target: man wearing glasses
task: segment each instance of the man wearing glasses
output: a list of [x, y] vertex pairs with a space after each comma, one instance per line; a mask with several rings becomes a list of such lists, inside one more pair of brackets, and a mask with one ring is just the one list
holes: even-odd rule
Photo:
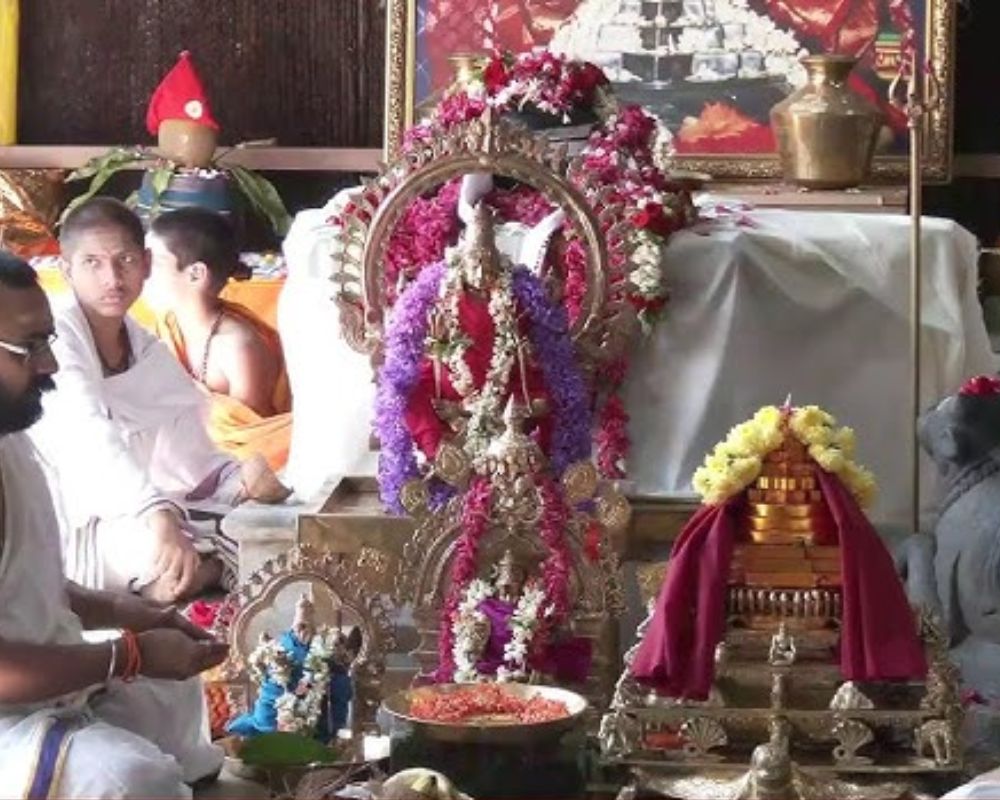
[[[57, 364], [51, 348], [55, 335], [52, 315], [31, 266], [0, 252], [0, 797], [191, 797], [189, 785], [219, 772], [222, 753], [204, 736], [204, 700], [196, 674], [223, 661], [228, 649], [172, 611], [159, 609], [134, 596], [96, 592], [68, 583], [63, 576], [57, 518], [36, 451], [24, 432], [42, 416], [42, 395], [53, 388]], [[128, 628], [137, 648], [138, 663], [127, 658], [123, 638], [88, 644], [81, 633], [86, 628]], [[127, 683], [119, 679], [137, 674], [147, 677]]]

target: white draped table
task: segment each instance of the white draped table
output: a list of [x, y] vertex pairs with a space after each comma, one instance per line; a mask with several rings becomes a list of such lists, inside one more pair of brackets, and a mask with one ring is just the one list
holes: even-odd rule
[[[907, 319], [909, 223], [903, 216], [769, 210], [752, 210], [675, 235], [665, 255], [665, 271], [672, 295], [665, 319], [649, 338], [636, 346], [625, 392], [633, 444], [628, 473], [639, 495], [667, 496], [688, 495], [690, 477], [706, 453], [732, 427], [764, 404], [780, 404], [790, 393], [795, 404], [820, 404], [857, 430], [860, 460], [876, 472], [882, 491], [874, 516], [881, 522], [905, 522], [909, 505], [908, 451], [910, 374]], [[371, 472], [374, 462], [367, 451], [373, 393], [370, 369], [340, 338], [329, 276], [333, 267], [328, 209], [300, 213], [285, 245], [290, 275], [278, 314], [295, 394], [295, 420], [289, 478], [304, 493], [317, 488], [332, 474]], [[948, 220], [925, 220], [925, 276], [923, 393], [926, 405], [957, 388], [968, 375], [995, 370], [977, 297], [976, 242], [968, 232]], [[927, 465], [928, 505], [933, 501], [933, 468]]]

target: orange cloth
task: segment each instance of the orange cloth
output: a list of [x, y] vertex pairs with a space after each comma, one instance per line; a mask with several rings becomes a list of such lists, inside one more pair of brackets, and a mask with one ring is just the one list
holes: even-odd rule
[[[221, 292], [221, 298], [250, 310], [273, 332], [277, 326], [277, 309], [279, 298], [285, 279], [281, 277], [254, 277], [248, 280], [230, 280]], [[52, 297], [56, 297], [70, 290], [59, 270], [54, 268], [45, 268], [38, 271], [39, 282], [44, 291]], [[155, 331], [157, 326], [156, 316], [141, 296], [129, 311], [131, 317], [148, 330]]]
[[[219, 448], [243, 461], [258, 453], [264, 457], [272, 468], [279, 471], [288, 461], [292, 424], [290, 387], [284, 365], [280, 341], [275, 330], [250, 310], [238, 304], [223, 300], [223, 306], [227, 315], [240, 320], [255, 329], [283, 365], [271, 401], [277, 412], [274, 416], [264, 417], [240, 401], [228, 395], [210, 391], [209, 435]], [[193, 375], [182, 333], [173, 315], [169, 314], [156, 322], [156, 334], [172, 351], [187, 371]]]

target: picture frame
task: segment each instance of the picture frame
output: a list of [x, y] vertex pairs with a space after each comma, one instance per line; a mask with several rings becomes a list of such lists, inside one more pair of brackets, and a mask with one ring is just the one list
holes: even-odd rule
[[[925, 117], [924, 179], [928, 182], [948, 182], [952, 167], [955, 13], [954, 0], [387, 0], [385, 151], [389, 159], [397, 153], [405, 130], [424, 115], [451, 81], [456, 62], [471, 53], [484, 55], [496, 48], [518, 51], [544, 46], [598, 63], [608, 74], [621, 102], [639, 102], [657, 114], [674, 137], [671, 166], [726, 180], [776, 180], [781, 174], [768, 119], [769, 109], [804, 79], [797, 57], [803, 53], [850, 52], [861, 57], [851, 84], [879, 106], [886, 121], [872, 168], [875, 183], [901, 183], [909, 172], [906, 117], [888, 102], [889, 87], [907, 53], [916, 48], [917, 59], [933, 71], [925, 80], [934, 86], [937, 103]], [[697, 51], [670, 58], [659, 54], [667, 47]]]

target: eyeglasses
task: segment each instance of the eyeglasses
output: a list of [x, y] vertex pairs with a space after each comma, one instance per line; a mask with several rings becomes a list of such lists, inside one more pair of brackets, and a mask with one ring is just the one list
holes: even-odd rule
[[51, 353], [51, 348], [57, 338], [57, 334], [53, 332], [22, 345], [0, 340], [0, 349], [4, 350], [15, 355], [21, 356], [26, 365], [32, 359]]

